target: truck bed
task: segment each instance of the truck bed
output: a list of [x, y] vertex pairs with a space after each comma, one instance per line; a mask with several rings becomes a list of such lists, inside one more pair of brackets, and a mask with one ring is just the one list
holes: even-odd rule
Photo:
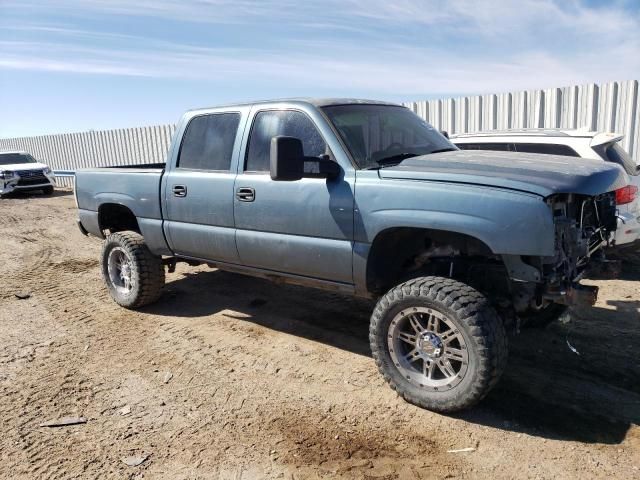
[[89, 232], [97, 236], [102, 236], [99, 226], [98, 207], [106, 203], [122, 205], [130, 209], [138, 219], [139, 223], [149, 223], [156, 224], [161, 227], [162, 219], [160, 200], [160, 192], [161, 180], [164, 169], [149, 165], [139, 166], [115, 167], [83, 169], [77, 170], [75, 180], [77, 201], [81, 222]]

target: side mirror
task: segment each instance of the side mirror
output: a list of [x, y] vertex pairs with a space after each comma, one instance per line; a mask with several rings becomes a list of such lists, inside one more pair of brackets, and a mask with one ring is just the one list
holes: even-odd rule
[[284, 136], [276, 136], [271, 139], [270, 150], [270, 175], [272, 180], [281, 181], [293, 181], [302, 179], [304, 174], [304, 158], [302, 142], [299, 138]]
[[440, 132], [442, 135], [448, 139], [450, 138], [448, 132], [444, 130], [441, 130]]
[[319, 157], [304, 157], [305, 169], [305, 176], [332, 179], [337, 178], [340, 174], [341, 170], [338, 164], [334, 161], [332, 161], [328, 155], [323, 155]]
[[339, 165], [330, 159], [329, 155], [324, 155], [317, 157], [305, 157], [301, 140], [295, 137], [281, 136], [276, 136], [271, 139], [270, 150], [270, 175], [272, 180], [279, 181], [293, 181], [302, 179], [304, 177], [333, 179], [339, 176], [341, 172]]

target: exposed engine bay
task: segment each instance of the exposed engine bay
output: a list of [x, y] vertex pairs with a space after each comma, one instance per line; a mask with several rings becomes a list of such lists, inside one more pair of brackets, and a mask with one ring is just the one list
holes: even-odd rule
[[551, 258], [539, 258], [543, 287], [539, 300], [544, 304], [550, 302], [565, 304], [594, 304], [597, 298], [597, 291], [595, 287], [582, 286], [577, 283], [583, 276], [587, 267], [593, 268], [598, 264], [604, 264], [606, 260], [602, 248], [609, 245], [617, 226], [615, 194], [611, 192], [592, 197], [580, 195], [557, 195], [546, 200], [553, 212], [555, 227], [555, 235], [556, 255]]
[[551, 283], [555, 283], [575, 280], [581, 276], [590, 258], [603, 247], [608, 245], [612, 234], [617, 226], [615, 194], [611, 192], [592, 197], [573, 195], [565, 195], [555, 196], [547, 200], [553, 212], [556, 229], [556, 257], [542, 266], [545, 279]]
[[412, 264], [410, 270], [454, 278], [472, 285], [493, 300], [497, 307], [503, 306], [502, 315], [508, 317], [504, 309], [510, 310], [513, 315], [525, 317], [544, 309], [552, 303], [568, 305], [581, 304], [594, 304], [597, 297], [597, 288], [578, 284], [587, 269], [611, 263], [605, 259], [603, 248], [609, 245], [617, 226], [615, 192], [594, 196], [567, 194], [555, 195], [546, 199], [553, 216], [555, 227], [555, 255], [550, 257], [502, 256], [493, 255], [472, 239], [461, 242], [432, 235], [426, 242], [425, 249], [411, 258]]

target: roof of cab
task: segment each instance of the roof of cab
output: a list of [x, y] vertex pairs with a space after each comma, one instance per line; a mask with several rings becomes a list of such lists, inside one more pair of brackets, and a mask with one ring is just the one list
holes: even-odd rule
[[244, 106], [264, 105], [284, 103], [303, 104], [308, 104], [317, 107], [321, 107], [343, 105], [374, 105], [403, 106], [399, 104], [382, 101], [364, 99], [344, 98], [309, 98], [303, 97], [301, 98], [289, 98], [268, 100], [264, 100], [249, 102], [234, 103], [216, 106], [192, 109], [188, 112], [207, 110], [213, 108], [222, 108]]

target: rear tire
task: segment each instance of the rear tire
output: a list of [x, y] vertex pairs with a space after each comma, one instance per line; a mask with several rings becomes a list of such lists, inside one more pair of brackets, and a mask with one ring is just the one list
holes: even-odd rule
[[106, 239], [103, 246], [101, 258], [101, 267], [103, 278], [111, 296], [120, 305], [127, 308], [135, 308], [155, 302], [161, 295], [165, 280], [165, 271], [161, 257], [153, 255], [145, 244], [143, 236], [136, 232], [130, 231], [111, 233]]
[[506, 365], [508, 352], [506, 331], [502, 322], [486, 298], [468, 285], [443, 277], [420, 277], [404, 283], [392, 289], [379, 300], [371, 317], [369, 337], [373, 356], [380, 372], [391, 387], [408, 402], [436, 412], [450, 413], [471, 407], [481, 400], [497, 383]]

